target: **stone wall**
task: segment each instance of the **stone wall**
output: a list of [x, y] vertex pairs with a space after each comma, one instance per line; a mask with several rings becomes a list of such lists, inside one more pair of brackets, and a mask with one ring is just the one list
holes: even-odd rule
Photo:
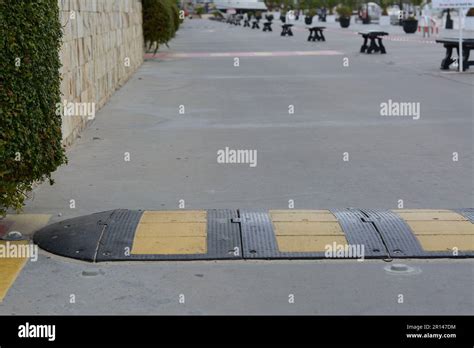
[[[144, 54], [142, 20], [142, 5], [140, 0], [58, 0], [60, 8], [60, 17], [63, 28], [63, 44], [60, 55], [63, 66], [61, 72], [63, 78], [61, 86], [62, 100], [75, 103], [95, 103], [96, 111], [103, 106], [116, 90], [125, 83], [128, 79], [142, 63]], [[88, 122], [88, 118], [75, 116], [63, 116], [63, 141], [68, 146]]]

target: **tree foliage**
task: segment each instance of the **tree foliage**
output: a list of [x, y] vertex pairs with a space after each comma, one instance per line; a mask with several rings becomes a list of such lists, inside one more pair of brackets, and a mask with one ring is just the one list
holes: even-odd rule
[[155, 48], [154, 53], [158, 50], [160, 45], [169, 43], [168, 42], [173, 38], [181, 23], [178, 5], [174, 0], [142, 0], [143, 6], [143, 29], [145, 42], [147, 49]]

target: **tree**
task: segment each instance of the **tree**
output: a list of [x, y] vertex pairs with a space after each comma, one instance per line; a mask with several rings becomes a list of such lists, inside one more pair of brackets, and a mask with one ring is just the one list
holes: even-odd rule
[[180, 23], [179, 16], [179, 11], [176, 2], [173, 0], [143, 0], [143, 28], [145, 43], [146, 47], [150, 50], [154, 47], [154, 53], [156, 53], [160, 45], [164, 44], [166, 45], [175, 35]]

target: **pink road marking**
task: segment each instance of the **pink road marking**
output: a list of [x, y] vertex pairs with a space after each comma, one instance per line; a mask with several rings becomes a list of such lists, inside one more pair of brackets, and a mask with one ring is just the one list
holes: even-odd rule
[[318, 51], [290, 51], [248, 52], [204, 52], [182, 53], [157, 53], [156, 55], [150, 54], [146, 54], [145, 57], [147, 59], [154, 59], [159, 58], [163, 59], [178, 58], [209, 58], [232, 57], [278, 57], [301, 56], [323, 56], [342, 55], [343, 53], [338, 51], [330, 50], [322, 50]]

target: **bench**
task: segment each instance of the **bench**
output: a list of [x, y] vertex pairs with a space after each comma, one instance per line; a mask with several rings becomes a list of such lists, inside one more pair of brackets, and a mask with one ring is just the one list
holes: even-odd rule
[[294, 25], [290, 24], [284, 24], [283, 23], [282, 28], [281, 36], [286, 36], [286, 35], [290, 36], [294, 36], [293, 35], [291, 28]]
[[270, 21], [263, 23], [263, 30], [264, 32], [268, 31], [272, 31], [271, 24], [272, 26], [272, 22]]
[[324, 36], [323, 34], [323, 30], [327, 27], [316, 26], [314, 27], [310, 27], [306, 28], [309, 30], [309, 35], [307, 41], [314, 41], [318, 40], [319, 41], [326, 41]]
[[[437, 39], [436, 42], [443, 44], [446, 49], [446, 54], [444, 58], [441, 63], [441, 70], [448, 70], [451, 64], [456, 61], [452, 57], [453, 48], [455, 48], [457, 52], [458, 58], [459, 60], [459, 39], [455, 38], [445, 38], [441, 39]], [[474, 61], [469, 61], [470, 50], [474, 48], [474, 39], [467, 38], [462, 40], [463, 71], [467, 70], [469, 67], [474, 65]]]
[[255, 20], [252, 22], [252, 26], [251, 29], [260, 29], [259, 24], [259, 20]]
[[[386, 54], [386, 50], [384, 46], [383, 45], [382, 40], [383, 36], [387, 36], [388, 34], [387, 32], [377, 31], [367, 31], [365, 32], [359, 32], [359, 34], [363, 36], [364, 41], [362, 46], [361, 47], [360, 52], [370, 54], [374, 51], [375, 52], [379, 52], [382, 54]], [[369, 38], [370, 40], [370, 45], [367, 45]]]

